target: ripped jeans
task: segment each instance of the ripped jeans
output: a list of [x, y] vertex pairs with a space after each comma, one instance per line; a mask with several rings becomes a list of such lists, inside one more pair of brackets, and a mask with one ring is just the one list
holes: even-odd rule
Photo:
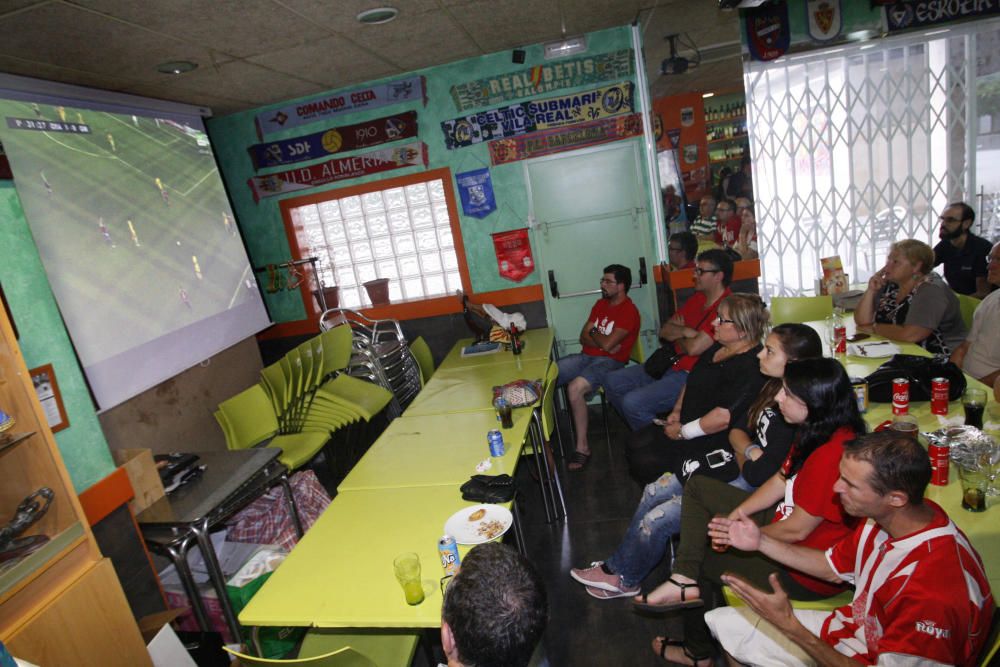
[[[673, 473], [666, 473], [644, 488], [642, 497], [624, 537], [612, 556], [606, 562], [607, 567], [616, 574], [620, 575], [624, 586], [633, 587], [639, 584], [659, 563], [665, 555], [668, 543], [680, 531], [681, 505], [684, 487]], [[748, 491], [754, 489], [739, 476], [729, 484]]]

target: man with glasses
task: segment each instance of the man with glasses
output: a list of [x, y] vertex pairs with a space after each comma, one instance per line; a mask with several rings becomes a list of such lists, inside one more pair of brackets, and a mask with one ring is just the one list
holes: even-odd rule
[[694, 268], [698, 245], [697, 239], [693, 233], [689, 232], [679, 232], [671, 235], [668, 244], [668, 257], [669, 267], [671, 271], [685, 269]]
[[[996, 400], [1000, 401], [1000, 323], [1000, 290], [995, 290], [986, 297], [976, 309], [971, 330], [965, 341], [952, 353], [951, 360], [968, 374], [993, 387]], [[987, 279], [990, 284], [1000, 287], [1000, 242], [992, 248], [986, 259], [988, 268]]]
[[687, 380], [688, 373], [696, 363], [700, 354], [710, 347], [713, 341], [715, 319], [719, 301], [730, 293], [729, 287], [733, 272], [733, 262], [723, 250], [712, 249], [698, 255], [694, 272], [694, 293], [676, 314], [662, 325], [659, 336], [668, 352], [682, 355], [661, 377], [652, 377], [644, 365], [634, 365], [609, 373], [604, 382], [606, 397], [633, 430], [647, 426], [658, 414], [667, 413], [672, 409]]
[[583, 469], [590, 460], [590, 450], [587, 437], [588, 418], [587, 397], [604, 384], [606, 374], [621, 367], [628, 361], [639, 332], [640, 317], [638, 310], [627, 294], [632, 281], [630, 268], [613, 263], [604, 268], [600, 284], [601, 298], [594, 305], [580, 335], [583, 352], [562, 357], [559, 361], [558, 385], [566, 387], [576, 435], [576, 448], [568, 460], [568, 469], [573, 472]]
[[990, 252], [990, 242], [972, 233], [971, 228], [975, 220], [975, 211], [964, 202], [957, 202], [949, 205], [939, 217], [940, 227], [939, 235], [940, 241], [934, 248], [935, 258], [935, 265], [944, 264], [944, 275], [947, 283], [957, 293], [983, 298], [991, 291], [987, 283], [986, 257]]
[[699, 202], [699, 215], [691, 224], [690, 231], [700, 240], [711, 240], [715, 232], [716, 223], [715, 219], [716, 203], [716, 199], [710, 195], [704, 195]]
[[713, 239], [716, 244], [723, 247], [730, 247], [734, 245], [739, 235], [741, 223], [741, 219], [735, 215], [736, 205], [734, 201], [727, 198], [720, 201], [716, 208], [716, 227], [713, 235]]

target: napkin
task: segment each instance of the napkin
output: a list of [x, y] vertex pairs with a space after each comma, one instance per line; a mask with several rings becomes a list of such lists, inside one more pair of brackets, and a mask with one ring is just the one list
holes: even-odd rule
[[848, 344], [847, 349], [849, 355], [871, 358], [887, 358], [892, 356], [901, 352], [900, 348], [890, 341], [875, 341], [877, 342], [855, 343]]
[[523, 332], [526, 328], [526, 321], [524, 315], [520, 313], [507, 314], [492, 304], [483, 304], [483, 308], [490, 317], [501, 327], [506, 330], [510, 329], [511, 324], [515, 325], [519, 331]]

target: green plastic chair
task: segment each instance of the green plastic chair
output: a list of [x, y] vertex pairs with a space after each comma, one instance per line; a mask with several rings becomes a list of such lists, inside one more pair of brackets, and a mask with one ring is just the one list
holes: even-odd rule
[[[807, 601], [792, 600], [792, 606], [796, 609], [803, 609], [825, 611], [832, 611], [840, 607], [851, 603], [853, 599], [854, 590], [847, 590], [837, 595], [817, 600]], [[727, 586], [723, 586], [723, 595], [728, 605], [734, 607], [744, 607], [747, 605]]]
[[[553, 431], [558, 429], [555, 411], [555, 392], [558, 376], [558, 365], [550, 362], [544, 382], [540, 404], [535, 407], [532, 416], [532, 427], [537, 437], [533, 440], [530, 434], [522, 450], [525, 455], [535, 455], [543, 503], [551, 501], [551, 513], [547, 504], [546, 513], [550, 523], [553, 518], [557, 520], [568, 516], [561, 484], [552, 454], [550, 441]], [[535, 441], [541, 442], [542, 453], [535, 451]], [[549, 488], [546, 495], [546, 484]], [[560, 452], [562, 447], [560, 441]]]
[[319, 337], [323, 348], [322, 358], [322, 377], [329, 378], [316, 389], [316, 399], [342, 405], [354, 411], [366, 421], [370, 421], [373, 417], [381, 412], [393, 399], [392, 392], [381, 386], [347, 374], [345, 370], [351, 358], [352, 346], [352, 334], [351, 327], [347, 325], [339, 325], [321, 333]]
[[297, 665], [313, 667], [405, 667], [412, 662], [419, 640], [419, 635], [408, 633], [386, 633], [356, 634], [338, 630], [312, 629], [305, 635], [297, 657], [292, 659], [269, 659], [247, 655], [224, 647], [227, 652], [236, 657], [247, 667], [270, 665]]
[[813, 297], [772, 297], [770, 305], [771, 320], [773, 324], [794, 323], [822, 320], [833, 314], [833, 304], [831, 295], [821, 295]]
[[981, 300], [969, 295], [955, 293], [959, 303], [963, 321], [967, 330], [971, 330], [975, 311], [981, 302]]
[[411, 354], [414, 356], [420, 369], [422, 385], [426, 383], [434, 373], [435, 369], [432, 353], [426, 342], [422, 337], [418, 336], [409, 346]]

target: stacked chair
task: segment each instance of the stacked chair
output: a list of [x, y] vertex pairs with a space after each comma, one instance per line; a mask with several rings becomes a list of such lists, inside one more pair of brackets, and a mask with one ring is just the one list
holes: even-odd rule
[[398, 322], [392, 319], [372, 320], [353, 310], [337, 308], [325, 311], [320, 318], [320, 331], [328, 331], [345, 324], [350, 328], [352, 348], [346, 369], [346, 375], [364, 379], [379, 385], [390, 391], [393, 397], [388, 408], [391, 417], [399, 416], [420, 390], [422, 386], [421, 368], [411, 352]]

